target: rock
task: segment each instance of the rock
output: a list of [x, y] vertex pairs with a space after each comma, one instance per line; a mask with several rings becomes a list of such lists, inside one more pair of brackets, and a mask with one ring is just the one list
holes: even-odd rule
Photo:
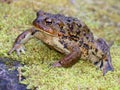
[[7, 65], [5, 64], [6, 62], [9, 63], [10, 61], [10, 59], [6, 58], [0, 58], [0, 90], [26, 90], [26, 85], [20, 84], [18, 79], [18, 75], [17, 77], [18, 73], [17, 68], [20, 66], [19, 62], [15, 62], [17, 61], [13, 62], [12, 63], [11, 65]]

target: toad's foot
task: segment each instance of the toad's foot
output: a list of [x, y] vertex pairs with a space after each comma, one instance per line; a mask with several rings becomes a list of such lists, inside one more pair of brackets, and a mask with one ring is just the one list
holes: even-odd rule
[[77, 62], [78, 62], [79, 59], [77, 58], [80, 58], [81, 54], [81, 51], [80, 51], [78, 46], [77, 45], [73, 45], [72, 47], [71, 45], [71, 52], [64, 57], [60, 60], [59, 61], [54, 63], [53, 66], [54, 67], [67, 67], [65, 68], [70, 67]]
[[12, 49], [8, 52], [8, 56], [9, 55], [14, 51], [16, 51], [18, 56], [20, 56], [20, 52], [23, 52], [21, 53], [25, 54], [25, 47], [21, 44], [15, 44]]
[[14, 43], [13, 48], [8, 52], [9, 56], [13, 51], [16, 51], [18, 55], [19, 56], [20, 56], [20, 52], [24, 53], [25, 55], [25, 49], [23, 45], [31, 38], [34, 37], [34, 34], [39, 31], [33, 28], [31, 28], [27, 30], [20, 34], [16, 39]]

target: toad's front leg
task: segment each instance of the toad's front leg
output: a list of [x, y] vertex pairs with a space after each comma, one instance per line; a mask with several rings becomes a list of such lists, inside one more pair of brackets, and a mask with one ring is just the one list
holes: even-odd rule
[[54, 67], [69, 67], [76, 63], [76, 61], [77, 63], [81, 55], [81, 50], [80, 52], [79, 46], [75, 45], [73, 47], [72, 45], [71, 52], [71, 53], [67, 55], [59, 61], [54, 63], [53, 66]]
[[29, 39], [33, 37], [36, 32], [37, 32], [39, 31], [34, 29], [34, 28], [30, 28], [32, 29], [29, 29], [20, 34], [16, 39], [13, 46], [9, 52], [8, 51], [9, 56], [13, 51], [16, 51], [19, 57], [20, 53], [20, 52], [25, 53], [25, 49], [24, 45]]

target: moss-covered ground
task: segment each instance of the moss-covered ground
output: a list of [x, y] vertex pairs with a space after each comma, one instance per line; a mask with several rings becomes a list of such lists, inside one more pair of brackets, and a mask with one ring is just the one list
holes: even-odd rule
[[[22, 75], [27, 78], [20, 82], [26, 84], [28, 89], [39, 90], [120, 90], [120, 1], [118, 0], [14, 0], [11, 4], [1, 3], [0, 4], [0, 57], [12, 58], [10, 59], [13, 60], [21, 61], [22, 64], [24, 64], [24, 67], [21, 67], [22, 71]], [[49, 65], [52, 63], [63, 57], [64, 56], [55, 51], [50, 49], [46, 46], [39, 40], [35, 39], [30, 40], [25, 46], [27, 50], [25, 56], [23, 53], [19, 58], [15, 52], [11, 56], [7, 55], [7, 53], [10, 49], [12, 46], [15, 39], [20, 33], [29, 28], [32, 27], [32, 21], [35, 19], [36, 15], [36, 11], [38, 11], [39, 10], [43, 10], [52, 13], [59, 13], [64, 14], [68, 16], [72, 16], [83, 20], [90, 28], [94, 35], [100, 37], [104, 38], [108, 41], [113, 40], [115, 44], [111, 47], [111, 51], [112, 61], [114, 68], [114, 72], [109, 72], [105, 75], [107, 76], [102, 76], [102, 72], [100, 70], [96, 70], [95, 66], [88, 62], [81, 60], [76, 64], [70, 68], [53, 68]]]

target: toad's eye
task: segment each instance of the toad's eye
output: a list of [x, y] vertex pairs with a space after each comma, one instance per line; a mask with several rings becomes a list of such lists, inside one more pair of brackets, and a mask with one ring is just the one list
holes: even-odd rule
[[49, 18], [45, 20], [47, 25], [51, 25], [52, 23], [52, 19]]

